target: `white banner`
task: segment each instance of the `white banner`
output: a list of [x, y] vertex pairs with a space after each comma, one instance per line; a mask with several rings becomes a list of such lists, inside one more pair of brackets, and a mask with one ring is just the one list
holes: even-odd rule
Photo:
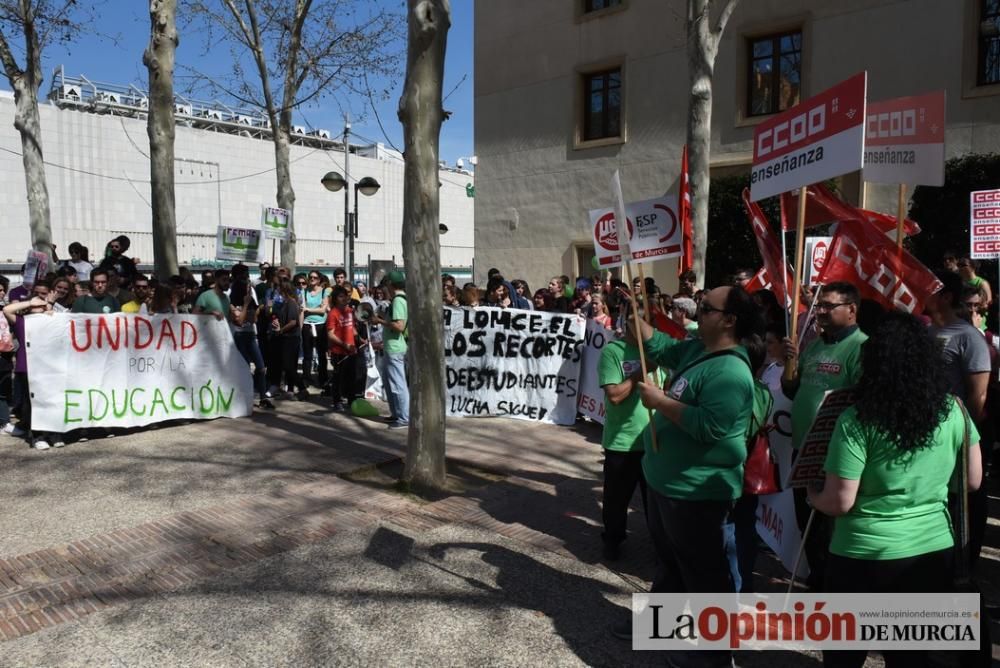
[[613, 332], [594, 320], [588, 320], [585, 329], [580, 372], [579, 392], [580, 396], [578, 409], [580, 413], [602, 424], [605, 422], [605, 415], [604, 390], [599, 386], [598, 368], [602, 352], [605, 345], [616, 338]]
[[448, 416], [499, 416], [567, 425], [575, 423], [583, 342], [584, 320], [581, 316], [510, 309], [478, 308], [444, 308], [447, 408]]
[[[796, 518], [792, 489], [788, 488], [776, 494], [760, 496], [757, 511], [757, 532], [767, 545], [778, 557], [788, 571], [792, 572], [801, 537]], [[780, 389], [780, 378], [782, 367], [772, 366], [765, 373], [763, 378], [771, 388], [774, 401], [771, 413], [768, 419], [773, 428], [769, 435], [772, 455], [778, 463], [781, 481], [786, 481], [791, 469], [793, 448], [791, 442], [791, 402]], [[799, 576], [804, 577], [809, 573], [808, 566], [804, 553], [799, 568]]]
[[237, 262], [251, 263], [255, 264], [260, 262], [263, 258], [262, 230], [258, 229], [249, 229], [218, 226], [217, 236], [216, 259]]
[[85, 427], [136, 427], [167, 420], [248, 416], [252, 413], [253, 389], [249, 367], [236, 349], [228, 323], [210, 316], [176, 315], [141, 316], [128, 314], [97, 315], [60, 313], [28, 316], [25, 321], [29, 380], [32, 390], [32, 425], [35, 430], [61, 433]]
[[271, 239], [288, 240], [290, 235], [289, 230], [289, 222], [292, 215], [291, 211], [282, 208], [264, 207], [262, 213], [262, 226], [265, 232], [265, 238]]

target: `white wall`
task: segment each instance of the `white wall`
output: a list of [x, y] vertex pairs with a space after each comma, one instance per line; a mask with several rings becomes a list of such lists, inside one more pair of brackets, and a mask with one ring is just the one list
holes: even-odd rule
[[[90, 249], [92, 258], [101, 256], [108, 239], [124, 232], [133, 241], [129, 254], [151, 263], [152, 253], [148, 144], [145, 120], [59, 109], [47, 103], [41, 106], [41, 120], [54, 240], [62, 257], [71, 241], [79, 241]], [[175, 145], [178, 248], [180, 263], [189, 263], [192, 258], [214, 258], [216, 226], [259, 227], [262, 206], [276, 206], [273, 144], [269, 141], [178, 126]], [[343, 171], [343, 152], [292, 146], [291, 153], [293, 187], [296, 192], [295, 219], [298, 264], [338, 266], [343, 265], [343, 191], [331, 194], [319, 181], [330, 170]], [[353, 179], [374, 176], [383, 187], [373, 197], [360, 196], [356, 262], [361, 266], [369, 258], [402, 261], [403, 163], [393, 160], [380, 160], [351, 155], [350, 166]], [[31, 243], [19, 136], [13, 126], [14, 105], [11, 94], [0, 94], [0, 240], [0, 262], [22, 263]], [[464, 191], [472, 176], [441, 171], [441, 222], [450, 228], [442, 238], [442, 265], [465, 268], [472, 265], [474, 202]]]

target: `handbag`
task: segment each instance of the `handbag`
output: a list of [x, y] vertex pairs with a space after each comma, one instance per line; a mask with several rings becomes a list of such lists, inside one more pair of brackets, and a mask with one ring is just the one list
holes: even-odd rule
[[744, 467], [743, 493], [749, 495], [766, 495], [780, 492], [778, 464], [772, 455], [769, 439], [769, 432], [773, 429], [773, 425], [764, 425], [748, 439], [748, 454]]

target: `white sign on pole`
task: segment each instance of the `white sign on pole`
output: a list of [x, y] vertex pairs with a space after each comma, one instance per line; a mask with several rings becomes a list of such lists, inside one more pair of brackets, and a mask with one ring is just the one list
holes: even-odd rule
[[862, 72], [757, 126], [754, 133], [754, 148], [751, 175], [751, 201], [757, 201], [860, 169], [864, 163], [864, 136], [867, 72]]
[[500, 416], [566, 425], [575, 423], [579, 388], [578, 384], [583, 344], [584, 319], [577, 315], [482, 307], [475, 308], [444, 308], [447, 409], [448, 416]]
[[265, 232], [265, 238], [271, 239], [286, 240], [290, 238], [289, 225], [291, 218], [291, 211], [282, 208], [264, 207], [262, 213], [262, 226]]
[[[682, 255], [682, 229], [680, 224], [676, 194], [630, 203], [625, 206], [629, 232], [628, 247], [633, 262], [640, 263]], [[621, 265], [622, 251], [619, 244], [613, 208], [589, 211], [596, 253], [601, 267]]]
[[216, 259], [240, 262], [259, 263], [263, 256], [262, 231], [258, 229], [247, 229], [218, 226], [217, 237]]
[[945, 90], [923, 95], [899, 98], [869, 104], [866, 116], [864, 180], [873, 182], [941, 186], [945, 183]]
[[975, 191], [970, 193], [970, 258], [975, 259], [994, 259], [1000, 257], [1000, 188], [991, 190]]
[[805, 241], [805, 257], [807, 261], [805, 270], [806, 274], [806, 281], [808, 285], [812, 286], [816, 285], [832, 243], [833, 237], [807, 237]]
[[599, 386], [598, 369], [601, 355], [605, 345], [616, 338], [613, 332], [594, 320], [588, 320], [586, 326], [580, 371], [579, 412], [603, 425], [605, 421], [605, 415], [604, 390]]
[[32, 426], [36, 430], [60, 433], [85, 427], [136, 427], [167, 420], [242, 417], [252, 413], [253, 387], [249, 367], [236, 349], [228, 323], [210, 316], [181, 315], [81, 314], [60, 313], [28, 316], [25, 321], [29, 382], [35, 389], [32, 400]]

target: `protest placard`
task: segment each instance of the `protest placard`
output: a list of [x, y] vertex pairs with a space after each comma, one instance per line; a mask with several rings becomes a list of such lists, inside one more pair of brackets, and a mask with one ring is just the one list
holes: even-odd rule
[[830, 249], [833, 237], [810, 237], [806, 239], [805, 254], [806, 261], [805, 268], [806, 272], [805, 279], [807, 284], [815, 287], [821, 274], [828, 253]]
[[24, 271], [22, 273], [22, 283], [29, 291], [38, 280], [45, 277], [48, 272], [49, 262], [48, 256], [44, 253], [38, 251], [30, 250], [27, 254]]
[[444, 308], [447, 409], [448, 416], [500, 416], [567, 425], [574, 424], [576, 416], [583, 343], [584, 319], [575, 315], [483, 307], [469, 308]]
[[828, 448], [837, 420], [846, 409], [855, 403], [856, 396], [853, 388], [827, 391], [814, 419], [799, 449], [799, 454], [791, 470], [785, 486], [793, 488], [805, 487], [811, 483], [823, 483], [825, 476], [823, 468]]
[[605, 415], [604, 392], [599, 384], [598, 373], [598, 367], [602, 352], [606, 344], [616, 338], [613, 332], [594, 320], [587, 320], [585, 329], [579, 380], [579, 402], [578, 409], [580, 413], [604, 425]]
[[25, 318], [29, 383], [32, 388], [32, 427], [37, 430], [60, 433], [85, 427], [136, 427], [167, 420], [247, 416], [252, 412], [253, 390], [250, 370], [236, 348], [227, 322], [210, 316], [109, 314], [105, 315], [58, 313], [30, 315]]
[[258, 229], [249, 229], [218, 226], [217, 236], [216, 259], [236, 262], [257, 263], [263, 259], [262, 249], [262, 231]]
[[970, 193], [970, 258], [975, 259], [994, 259], [1000, 256], [1000, 189], [976, 191]]
[[[756, 529], [759, 536], [774, 552], [789, 572], [793, 569], [801, 535], [796, 519], [792, 489], [788, 488], [777, 493], [758, 496]], [[779, 479], [786, 480], [792, 468], [791, 419], [791, 401], [775, 383], [770, 383], [773, 400], [772, 409], [767, 419], [770, 426], [769, 439], [771, 453], [779, 467]], [[808, 574], [808, 567], [804, 559], [799, 566], [799, 576], [803, 577]], [[780, 367], [770, 367], [764, 374], [765, 380], [770, 373], [780, 376]]]
[[861, 169], [864, 163], [864, 136], [867, 72], [862, 72], [758, 125], [755, 129], [751, 181], [751, 199], [755, 201]]
[[600, 268], [620, 267], [622, 263], [622, 256], [614, 213], [613, 209], [597, 209], [588, 212], [594, 245], [596, 260]]
[[264, 207], [262, 213], [262, 227], [265, 232], [265, 238], [269, 239], [286, 240], [290, 237], [289, 228], [289, 222], [291, 218], [291, 211], [282, 208]]
[[863, 180], [879, 183], [942, 186], [945, 180], [945, 90], [923, 95], [897, 98], [869, 104], [866, 116], [865, 142]]

